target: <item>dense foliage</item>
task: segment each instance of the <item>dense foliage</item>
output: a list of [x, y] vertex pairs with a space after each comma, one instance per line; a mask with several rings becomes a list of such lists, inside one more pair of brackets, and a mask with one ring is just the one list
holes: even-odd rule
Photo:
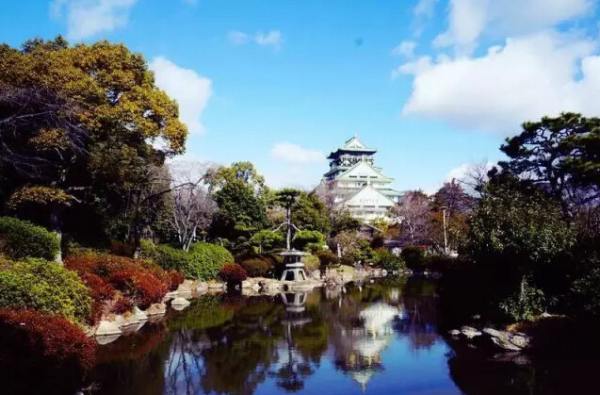
[[232, 254], [225, 248], [215, 244], [200, 242], [191, 245], [188, 251], [174, 248], [168, 245], [156, 245], [146, 240], [143, 244], [143, 255], [148, 258], [155, 260], [164, 269], [180, 271], [185, 277], [192, 279], [209, 280], [215, 279], [219, 271], [225, 264], [235, 262]]
[[[28, 310], [0, 310], [0, 347], [2, 354], [0, 361], [0, 369], [3, 373], [2, 377], [10, 376], [8, 380], [3, 380], [3, 391], [10, 394], [27, 393], [73, 393], [77, 390], [83, 376], [93, 365], [95, 358], [95, 342], [84, 334], [78, 326], [59, 316]], [[35, 373], [35, 379], [31, 378]]]
[[268, 257], [261, 256], [244, 259], [238, 263], [245, 269], [249, 277], [266, 277], [270, 275], [274, 269], [274, 265], [272, 261]]
[[[111, 308], [115, 306], [105, 302], [112, 302], [117, 292], [130, 301], [130, 306], [138, 306], [144, 310], [152, 304], [161, 302], [165, 294], [181, 279], [166, 272], [152, 262], [104, 254], [88, 253], [69, 257], [65, 261], [65, 266], [70, 269], [76, 271], [90, 288], [95, 301], [94, 318], [98, 318], [98, 314], [104, 312], [97, 310], [106, 307]], [[118, 310], [122, 306], [116, 306]]]
[[89, 318], [91, 313], [91, 300], [88, 289], [76, 274], [56, 263], [39, 260], [33, 260], [25, 262], [12, 262], [0, 269], [0, 307], [15, 309], [33, 309], [48, 313], [61, 315], [71, 320], [82, 323], [86, 322]]
[[388, 271], [389, 272], [393, 272], [401, 270], [405, 268], [405, 263], [402, 258], [391, 253], [388, 249], [382, 248], [375, 250], [374, 259], [375, 263], [380, 267]]
[[248, 276], [248, 275], [244, 268], [240, 264], [230, 263], [232, 264], [227, 264], [222, 267], [219, 272], [218, 275], [220, 279], [228, 284], [238, 284], [245, 280]]
[[[154, 77], [143, 57], [128, 50], [125, 46], [106, 42], [70, 46], [60, 37], [53, 41], [30, 40], [20, 50], [4, 45], [0, 47], [0, 119], [3, 123], [0, 133], [0, 169], [3, 179], [0, 195], [0, 206], [13, 195], [11, 206], [28, 205], [18, 213], [57, 229], [62, 229], [81, 238], [102, 239], [111, 233], [134, 243], [138, 241], [143, 228], [149, 226], [159, 212], [162, 196], [158, 188], [156, 169], [162, 167], [165, 157], [183, 152], [187, 129], [179, 120], [177, 104], [155, 86]], [[158, 140], [164, 141], [159, 150], [153, 143]]]
[[60, 248], [59, 241], [56, 235], [42, 227], [33, 224], [29, 222], [10, 217], [0, 217], [0, 252], [5, 254], [14, 259], [19, 259], [27, 257], [42, 258], [50, 260], [54, 259]]
[[321, 232], [314, 230], [299, 230], [294, 236], [293, 243], [293, 247], [299, 250], [306, 251], [317, 251], [321, 249], [325, 246], [325, 236]]
[[534, 187], [529, 187], [511, 176], [503, 174], [493, 177], [483, 190], [483, 195], [470, 223], [468, 250], [471, 256], [483, 263], [494, 261], [503, 261], [521, 265], [551, 263], [560, 253], [569, 249], [574, 241], [574, 235], [568, 223], [563, 217], [559, 204]]

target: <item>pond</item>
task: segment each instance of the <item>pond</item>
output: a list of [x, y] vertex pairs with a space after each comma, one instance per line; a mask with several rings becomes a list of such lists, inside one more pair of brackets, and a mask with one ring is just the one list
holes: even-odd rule
[[255, 297], [227, 296], [207, 296], [194, 300], [191, 306], [182, 312], [171, 311], [164, 321], [147, 325], [137, 334], [124, 337], [100, 348], [97, 367], [89, 379], [85, 393], [118, 395], [165, 394], [279, 394], [295, 392], [305, 394], [447, 394], [568, 393], [573, 386], [562, 388], [555, 373], [597, 369], [598, 365], [592, 362], [580, 364], [522, 363], [482, 354], [464, 345], [453, 345], [440, 334], [435, 283], [422, 279], [387, 279], [365, 284], [351, 284], [335, 289], [316, 289], [312, 292]]

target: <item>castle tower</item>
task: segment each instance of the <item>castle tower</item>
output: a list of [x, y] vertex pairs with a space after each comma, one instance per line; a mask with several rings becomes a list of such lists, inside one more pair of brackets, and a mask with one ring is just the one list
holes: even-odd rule
[[353, 216], [365, 222], [370, 222], [377, 219], [389, 220], [389, 211], [401, 198], [401, 193], [391, 188], [393, 179], [384, 175], [381, 168], [375, 166], [375, 155], [378, 150], [366, 147], [356, 136], [346, 141], [344, 145], [329, 155], [330, 167], [329, 171], [324, 174], [321, 184], [318, 188], [320, 193], [326, 196], [328, 203], [337, 208], [347, 209]]

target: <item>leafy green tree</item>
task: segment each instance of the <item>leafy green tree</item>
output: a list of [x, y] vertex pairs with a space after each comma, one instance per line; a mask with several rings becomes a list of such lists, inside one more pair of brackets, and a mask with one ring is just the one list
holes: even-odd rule
[[321, 232], [312, 230], [299, 230], [294, 236], [293, 242], [293, 246], [297, 249], [302, 250], [317, 250], [322, 249], [325, 244], [325, 236]]
[[557, 117], [543, 117], [540, 121], [524, 123], [521, 133], [507, 140], [501, 149], [511, 160], [499, 163], [502, 169], [546, 190], [560, 203], [566, 215], [573, 211], [573, 206], [581, 205], [600, 198], [600, 170], [598, 150], [600, 143], [600, 119], [583, 117], [579, 114], [564, 113]]
[[[142, 56], [131, 52], [124, 46], [103, 42], [70, 46], [60, 37], [52, 41], [34, 40], [25, 43], [20, 51], [3, 44], [0, 49], [0, 122], [11, 127], [1, 129], [0, 175], [9, 182], [10, 190], [2, 193], [7, 196], [27, 185], [39, 185], [52, 188], [54, 195], [45, 194], [52, 199], [64, 193], [78, 202], [68, 209], [70, 223], [64, 225], [74, 232], [85, 229], [105, 229], [128, 208], [132, 196], [141, 194], [140, 190], [148, 189], [148, 166], [161, 166], [165, 158], [183, 152], [187, 129], [179, 120], [177, 104], [155, 85], [154, 78]], [[131, 222], [126, 228], [129, 238], [138, 239], [139, 225]], [[127, 218], [134, 221], [145, 216], [134, 215]], [[160, 149], [153, 147], [155, 141], [163, 142]], [[25, 114], [19, 103], [26, 103]], [[102, 226], [89, 226], [93, 222]]]
[[247, 162], [240, 162], [228, 167], [219, 168], [209, 179], [214, 192], [214, 199], [218, 206], [218, 210], [213, 220], [210, 232], [212, 237], [222, 237], [234, 241], [241, 237], [249, 239], [251, 234], [268, 226], [267, 222], [264, 179], [256, 171], [253, 165]]
[[277, 248], [283, 247], [285, 239], [281, 232], [269, 230], [265, 229], [257, 232], [250, 238], [250, 243], [254, 246], [258, 248], [258, 253], [261, 254], [265, 251], [268, 251]]
[[552, 263], [555, 258], [571, 246], [574, 240], [573, 231], [562, 215], [559, 203], [535, 187], [521, 182], [508, 174], [494, 174], [482, 193], [482, 198], [470, 222], [469, 243], [468, 247], [470, 254], [482, 262], [491, 261], [503, 261], [529, 265]]
[[292, 208], [292, 222], [297, 225], [300, 229], [307, 230], [312, 230], [320, 232], [327, 235], [331, 229], [331, 226], [328, 211], [324, 203], [317, 194], [313, 193], [300, 192], [296, 201]]

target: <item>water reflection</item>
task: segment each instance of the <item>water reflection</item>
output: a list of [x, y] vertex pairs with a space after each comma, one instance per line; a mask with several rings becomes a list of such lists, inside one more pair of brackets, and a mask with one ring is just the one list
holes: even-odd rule
[[194, 301], [190, 307], [182, 312], [171, 312], [164, 322], [147, 326], [138, 334], [122, 338], [101, 349], [100, 363], [91, 380], [97, 387], [89, 393], [114, 394], [269, 394], [292, 392], [312, 394], [393, 393], [431, 393], [456, 394], [461, 392], [453, 383], [448, 368], [448, 356], [452, 354], [445, 341], [436, 333], [435, 288], [426, 283], [421, 284], [400, 280], [386, 280], [375, 283], [356, 284], [304, 293], [286, 293], [274, 296], [250, 297], [208, 296]]
[[[358, 393], [367, 391], [369, 382], [378, 374], [382, 376], [379, 386], [389, 381], [385, 373], [396, 374], [397, 355], [384, 356], [393, 345], [412, 350], [433, 346], [437, 338], [435, 331], [434, 306], [429, 295], [405, 295], [406, 283], [396, 280], [367, 284], [356, 284], [304, 293], [284, 293], [279, 295], [247, 298], [222, 296], [208, 296], [194, 301], [188, 310], [181, 312], [171, 312], [164, 323], [147, 326], [138, 334], [120, 339], [112, 344], [102, 348], [100, 362], [93, 378], [99, 393], [116, 394], [244, 394], [294, 392], [321, 393], [326, 382], [328, 392]], [[451, 393], [457, 392], [446, 374]], [[441, 341], [442, 358], [447, 349]]]

